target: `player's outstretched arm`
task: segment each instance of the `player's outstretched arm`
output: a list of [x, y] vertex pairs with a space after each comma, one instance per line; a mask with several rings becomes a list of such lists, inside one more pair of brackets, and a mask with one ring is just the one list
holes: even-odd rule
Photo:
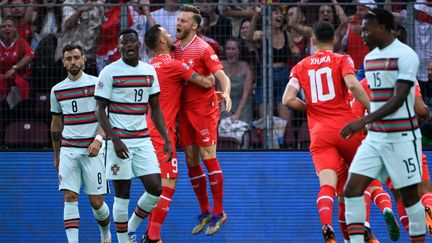
[[283, 95], [282, 100], [283, 105], [284, 105], [290, 108], [290, 109], [304, 111], [306, 110], [306, 106], [305, 102], [304, 102], [298, 98], [297, 98], [300, 88], [298, 81], [296, 78], [291, 78], [288, 84], [287, 85]]
[[161, 111], [159, 103], [159, 94], [154, 94], [149, 96], [149, 102], [151, 109], [151, 118], [156, 128], [161, 136], [164, 140], [165, 141], [164, 148], [164, 155], [166, 158], [165, 162], [167, 162], [171, 160], [173, 152], [166, 127], [162, 111]]
[[58, 172], [59, 164], [60, 151], [61, 141], [61, 137], [62, 127], [61, 116], [59, 115], [52, 115], [51, 128], [50, 127], [51, 132], [51, 136], [54, 154], [54, 167]]
[[355, 98], [357, 100], [366, 108], [369, 113], [370, 103], [369, 97], [358, 80], [355, 75], [351, 74], [348, 74], [344, 76], [344, 80], [348, 88], [351, 92]]
[[347, 139], [351, 137], [361, 129], [367, 124], [377, 121], [390, 114], [396, 111], [400, 107], [402, 106], [406, 98], [410, 91], [410, 89], [413, 84], [413, 82], [405, 80], [398, 80], [396, 83], [394, 96], [391, 98], [382, 106], [377, 110], [357, 120], [353, 121], [349, 123], [341, 130], [340, 134], [343, 138]]
[[214, 73], [214, 76], [220, 81], [221, 85], [222, 93], [221, 95], [225, 102], [226, 111], [230, 111], [232, 106], [232, 102], [230, 97], [231, 87], [231, 82], [229, 78], [222, 69], [220, 69]]
[[96, 116], [100, 125], [107, 135], [112, 140], [113, 144], [117, 157], [122, 158], [120, 159], [125, 159], [129, 158], [128, 152], [129, 152], [126, 146], [115, 133], [111, 126], [111, 125], [105, 111], [109, 103], [109, 101], [107, 100], [99, 99], [97, 100], [96, 109]]
[[215, 79], [214, 75], [211, 74], [207, 76], [204, 76], [200, 75], [196, 72], [194, 72], [194, 73], [188, 81], [196, 84], [202, 87], [206, 88], [210, 88], [214, 86], [215, 84]]

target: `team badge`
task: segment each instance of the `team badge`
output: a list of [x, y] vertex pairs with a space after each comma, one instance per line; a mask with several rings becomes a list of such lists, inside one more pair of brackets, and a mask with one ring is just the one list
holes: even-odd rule
[[120, 168], [117, 164], [113, 164], [111, 167], [111, 172], [112, 170], [113, 175], [117, 175], [117, 173], [120, 169]]
[[88, 96], [89, 91], [90, 90], [86, 87], [83, 88], [83, 94], [84, 92], [85, 96]]

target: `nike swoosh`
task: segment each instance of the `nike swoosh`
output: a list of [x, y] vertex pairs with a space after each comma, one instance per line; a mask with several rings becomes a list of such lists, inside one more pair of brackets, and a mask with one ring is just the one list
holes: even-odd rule
[[414, 175], [410, 175], [412, 176], [408, 176], [408, 179], [410, 179], [414, 177]]
[[101, 189], [102, 187], [103, 186], [99, 186], [98, 188], [97, 186], [97, 189]]

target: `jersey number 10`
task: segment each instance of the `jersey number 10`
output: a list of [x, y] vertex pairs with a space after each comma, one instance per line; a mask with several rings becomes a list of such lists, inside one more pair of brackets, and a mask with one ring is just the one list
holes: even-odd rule
[[[327, 67], [325, 67], [315, 70], [308, 70], [308, 74], [310, 79], [311, 93], [312, 103], [314, 103], [326, 101], [331, 100], [336, 97], [335, 96], [335, 92], [334, 85], [332, 78], [332, 72], [331, 68]], [[325, 82], [322, 78], [323, 75], [325, 75], [325, 79], [327, 82], [328, 89], [328, 93], [324, 94], [323, 86], [323, 82]]]

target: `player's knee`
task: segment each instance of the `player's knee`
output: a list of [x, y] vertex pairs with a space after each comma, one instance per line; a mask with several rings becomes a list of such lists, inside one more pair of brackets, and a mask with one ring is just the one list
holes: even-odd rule
[[77, 194], [74, 192], [67, 190], [63, 190], [64, 194], [64, 201], [69, 202], [73, 202], [78, 201], [78, 194]]
[[363, 195], [363, 191], [351, 183], [347, 183], [344, 188], [344, 196], [347, 197], [355, 197]]
[[158, 184], [160, 185], [155, 185], [151, 188], [148, 190], [146, 191], [149, 193], [155, 196], [159, 196], [158, 197], [162, 194], [162, 184]]
[[103, 206], [103, 202], [104, 202], [103, 196], [91, 196], [90, 199], [90, 203], [92, 208], [94, 209], [98, 209], [102, 207]]
[[167, 187], [175, 190], [177, 181], [177, 178], [173, 178], [169, 179], [162, 179], [162, 185], [163, 187]]
[[207, 147], [200, 147], [200, 154], [202, 159], [204, 160], [209, 159], [216, 158], [216, 146], [211, 146]]

